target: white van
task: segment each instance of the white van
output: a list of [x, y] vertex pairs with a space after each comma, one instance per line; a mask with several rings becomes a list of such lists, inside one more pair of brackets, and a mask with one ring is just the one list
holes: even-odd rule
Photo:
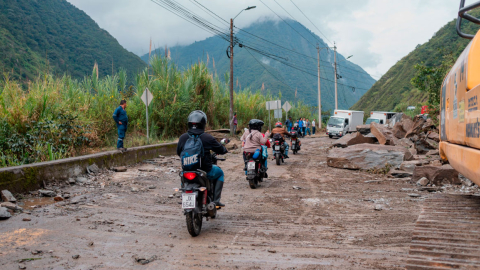
[[387, 125], [388, 124], [388, 120], [392, 118], [398, 112], [389, 112], [377, 111], [373, 111], [370, 113], [370, 117], [366, 120], [365, 125], [370, 125], [370, 123], [375, 122], [383, 125]]
[[364, 113], [363, 111], [341, 110], [335, 110], [333, 116], [331, 116], [327, 124], [327, 134], [331, 138], [334, 136], [341, 137], [351, 132], [355, 132], [357, 126], [363, 124]]

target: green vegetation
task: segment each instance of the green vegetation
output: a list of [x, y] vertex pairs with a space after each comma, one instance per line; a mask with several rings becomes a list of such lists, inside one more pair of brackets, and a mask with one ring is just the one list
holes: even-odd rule
[[[129, 118], [129, 127], [126, 139], [126, 147], [142, 145], [146, 144], [146, 133], [145, 106], [140, 97], [145, 87], [149, 88], [155, 98], [149, 108], [151, 144], [175, 138], [187, 130], [186, 119], [191, 110], [200, 109], [205, 111], [209, 120], [208, 129], [226, 128], [229, 124], [229, 97], [228, 84], [217, 76], [210, 74], [205, 63], [199, 63], [182, 72], [172, 63], [166, 59], [154, 56], [150, 63], [150, 68], [136, 75], [134, 86], [127, 87], [127, 72], [123, 70], [113, 76], [100, 77], [96, 66], [90, 76], [77, 80], [68, 75], [57, 77], [51, 75], [38, 77], [29, 83], [25, 89], [20, 82], [7, 76], [0, 84], [0, 167], [17, 165], [80, 155], [107, 147], [113, 148], [116, 142], [116, 127], [111, 115], [122, 98], [127, 99], [127, 111]], [[268, 119], [265, 102], [279, 97], [246, 88], [235, 94], [234, 100], [240, 128], [244, 128], [251, 118]], [[294, 105], [289, 115], [295, 117], [312, 117], [313, 108], [299, 103]]]
[[28, 80], [33, 80], [40, 74], [51, 74], [59, 76], [66, 74], [74, 78], [80, 79], [89, 74], [93, 65], [98, 62], [99, 76], [111, 75], [118, 72], [122, 66], [131, 74], [135, 74], [142, 70], [146, 65], [140, 58], [124, 49], [109, 33], [102, 29], [88, 16], [83, 12], [64, 0], [44, 0], [40, 1], [32, 0], [0, 0], [0, 56], [2, 60], [0, 64], [0, 72], [9, 72], [11, 78], [17, 80], [26, 85]]
[[[235, 34], [245, 45], [255, 47], [271, 54], [279, 56], [282, 62], [296, 66], [293, 68], [273, 60], [245, 47], [241, 48], [237, 45], [234, 49], [234, 88], [236, 92], [248, 86], [252, 89], [263, 89], [264, 95], [269, 89], [272, 94], [282, 94], [282, 101], [296, 102], [301, 101], [308, 105], [317, 106], [317, 50], [312, 44], [318, 43], [321, 48], [329, 46], [320, 39], [320, 37], [314, 38], [315, 34], [298, 22], [287, 19], [288, 25], [284, 22], [269, 20], [254, 23], [244, 30], [250, 33], [284, 47], [290, 50], [284, 49], [240, 31]], [[218, 37], [211, 37], [204, 40], [195, 42], [187, 46], [177, 46], [168, 48], [171, 59], [182, 69], [186, 68], [200, 60], [205, 62], [210, 70], [221, 77], [230, 71], [230, 61], [225, 52], [229, 43]], [[339, 62], [338, 73], [343, 77], [339, 80], [338, 93], [339, 109], [346, 109], [354, 105], [376, 81], [360, 67], [348, 61], [340, 54], [336, 54]], [[322, 108], [333, 112], [334, 106], [334, 72], [333, 67], [334, 55], [332, 50], [322, 49], [320, 53], [321, 57], [321, 76]], [[159, 48], [151, 53], [165, 56], [164, 48]], [[149, 57], [147, 53], [141, 58], [147, 61]], [[302, 34], [309, 42], [302, 38], [295, 30]], [[343, 85], [355, 86], [355, 91], [351, 88]], [[306, 74], [298, 69], [311, 73]], [[287, 87], [282, 81], [289, 85]], [[294, 31], [289, 25], [295, 28]]]
[[[429, 41], [422, 45], [418, 45], [413, 51], [399, 61], [378, 81], [371, 88], [352, 108], [355, 110], [363, 110], [367, 113], [374, 110], [389, 110], [401, 111], [408, 106], [416, 106], [417, 110], [422, 104], [427, 105], [429, 97], [429, 91], [418, 90], [419, 84], [412, 85], [411, 81], [415, 76], [417, 72], [416, 65], [420, 65], [425, 69], [436, 69], [442, 66], [445, 56], [450, 55], [455, 59], [459, 56], [468, 44], [469, 40], [461, 38], [457, 35], [455, 28], [456, 20], [453, 20], [439, 30]], [[476, 33], [478, 30], [478, 26], [464, 21], [463, 30], [468, 33]], [[440, 87], [436, 88], [433, 84], [428, 88], [440, 92]], [[477, 17], [480, 15], [480, 10], [476, 10], [471, 14]]]

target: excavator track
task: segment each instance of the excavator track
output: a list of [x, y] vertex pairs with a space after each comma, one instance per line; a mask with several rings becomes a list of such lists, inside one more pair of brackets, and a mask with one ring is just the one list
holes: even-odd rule
[[422, 269], [480, 269], [480, 196], [455, 195], [441, 194], [436, 194], [425, 200], [421, 213], [416, 223], [408, 256], [406, 265], [406, 269], [413, 270]]

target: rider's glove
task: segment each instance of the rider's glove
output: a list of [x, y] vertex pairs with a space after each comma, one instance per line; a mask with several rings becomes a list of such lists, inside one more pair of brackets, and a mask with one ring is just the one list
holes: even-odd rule
[[225, 138], [223, 139], [222, 139], [220, 143], [223, 145], [225, 145], [229, 143], [229, 140]]

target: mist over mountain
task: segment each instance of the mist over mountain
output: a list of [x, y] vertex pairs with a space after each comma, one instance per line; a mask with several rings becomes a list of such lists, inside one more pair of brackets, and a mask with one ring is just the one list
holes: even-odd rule
[[[237, 44], [234, 49], [234, 87], [237, 92], [241, 88], [249, 87], [254, 91], [277, 93], [282, 92], [282, 100], [291, 102], [302, 101], [310, 105], [317, 106], [317, 54], [316, 43], [321, 48], [330, 46], [314, 33], [301, 24], [293, 20], [285, 19], [285, 21], [261, 20], [242, 30], [235, 29], [235, 36], [239, 39], [239, 43], [246, 46], [241, 47]], [[230, 62], [226, 52], [230, 43], [216, 35], [201, 41], [197, 41], [187, 46], [176, 46], [168, 48], [167, 52], [178, 67], [184, 69], [196, 62], [201, 61], [208, 62], [208, 67], [210, 71], [223, 79], [229, 78]], [[360, 99], [375, 82], [373, 78], [359, 66], [350, 62], [341, 54], [337, 52], [338, 70], [339, 77], [338, 84], [338, 97], [339, 109], [348, 109]], [[333, 49], [321, 49], [321, 78], [322, 110], [329, 110], [333, 111], [335, 103], [334, 96], [334, 54]], [[165, 48], [161, 47], [154, 50], [151, 54], [165, 55]], [[143, 61], [148, 61], [148, 54], [142, 56]], [[255, 50], [260, 50], [264, 55], [260, 54]]]

